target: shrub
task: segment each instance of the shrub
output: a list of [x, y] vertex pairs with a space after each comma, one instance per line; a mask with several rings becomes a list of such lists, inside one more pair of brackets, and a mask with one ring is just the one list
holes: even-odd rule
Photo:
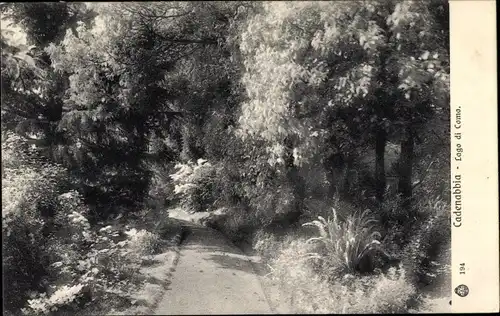
[[158, 234], [154, 233], [148, 231], [143, 229], [138, 231], [135, 228], [125, 233], [129, 236], [130, 249], [134, 252], [141, 255], [153, 255], [157, 253], [161, 248], [162, 242]]
[[[133, 300], [131, 295], [141, 282], [137, 273], [140, 267], [141, 255], [151, 248], [152, 243], [149, 235], [141, 232], [139, 235], [129, 232], [129, 238], [120, 238], [121, 233], [109, 225], [98, 230], [92, 230], [85, 217], [80, 213], [74, 211], [66, 216], [66, 229], [60, 231], [60, 235], [54, 236], [49, 243], [49, 252], [53, 254], [50, 275], [53, 283], [44, 290], [32, 296], [23, 312], [27, 314], [46, 314], [50, 312], [67, 313], [73, 313], [83, 310], [95, 312], [109, 309], [114, 306], [125, 306]], [[68, 195], [63, 199], [68, 205], [77, 203], [77, 196], [73, 195], [73, 202]], [[72, 237], [65, 239], [59, 236], [66, 235]]]
[[253, 240], [253, 249], [255, 249], [264, 260], [269, 260], [279, 253], [281, 249], [280, 247], [282, 244], [279, 239], [275, 235], [271, 233], [267, 233], [262, 230], [258, 230], [254, 235]]
[[44, 293], [37, 298], [32, 299], [28, 301], [28, 308], [22, 310], [26, 314], [49, 314], [49, 312], [54, 312], [58, 310], [62, 307], [72, 304], [78, 297], [82, 292], [83, 287], [84, 289], [84, 284], [80, 284], [72, 286], [63, 286], [57, 289], [52, 295], [48, 296]]
[[248, 240], [252, 233], [258, 225], [256, 223], [260, 223], [260, 219], [252, 212], [248, 208], [236, 207], [231, 207], [218, 214], [218, 212], [214, 212], [207, 217], [203, 219], [202, 223], [206, 226], [210, 227], [219, 231], [231, 240], [237, 243]]
[[322, 260], [334, 274], [346, 272], [353, 273], [359, 271], [365, 271], [371, 268], [362, 266], [367, 257], [373, 254], [373, 251], [380, 248], [380, 242], [377, 240], [381, 237], [379, 232], [375, 230], [376, 220], [370, 216], [368, 210], [360, 214], [350, 214], [343, 222], [338, 218], [335, 209], [332, 208], [333, 217], [326, 220], [320, 215], [317, 220], [303, 224], [303, 226], [314, 226], [318, 229], [320, 236], [311, 238], [306, 242], [319, 242], [322, 247], [318, 252], [308, 254], [308, 258]]
[[280, 185], [274, 185], [270, 184], [263, 188], [256, 188], [248, 187], [249, 207], [257, 214], [261, 221], [255, 225], [265, 225], [270, 224], [275, 221], [286, 221], [287, 215], [292, 214], [294, 210], [294, 201], [295, 199], [292, 187], [285, 182]]
[[[363, 267], [363, 261], [372, 261], [376, 250], [385, 252], [380, 243], [377, 222], [369, 210], [362, 213], [356, 212], [351, 208], [344, 210], [346, 215], [342, 220], [334, 207], [331, 216], [326, 220], [320, 215], [317, 220], [303, 224], [304, 229], [295, 229], [283, 237], [261, 229], [254, 236], [254, 247], [263, 257], [270, 269], [270, 277], [278, 282], [283, 296], [298, 313], [407, 313], [416, 296], [416, 289], [407, 276], [407, 270], [401, 265], [383, 270]], [[318, 237], [309, 238], [312, 231], [304, 230], [309, 227], [315, 228], [319, 233]]]
[[52, 164], [44, 163], [38, 155], [35, 148], [30, 147], [23, 139], [13, 133], [5, 133], [2, 142], [2, 223], [4, 280], [6, 288], [4, 295], [4, 303], [7, 310], [15, 310], [21, 307], [27, 298], [29, 290], [44, 288], [44, 277], [47, 273], [48, 265], [46, 244], [48, 234], [50, 230], [50, 220], [54, 214], [61, 185], [64, 181], [65, 170], [60, 167]]
[[[41, 239], [40, 254], [46, 263], [43, 278], [45, 282], [44, 287], [34, 287], [30, 289], [32, 298], [27, 301], [28, 304], [24, 312], [30, 314], [44, 314], [66, 308], [77, 301], [84, 292], [86, 284], [81, 280], [83, 271], [88, 267], [82, 263], [82, 253], [94, 239], [90, 231], [90, 225], [85, 216], [87, 211], [78, 193], [72, 191], [58, 196], [56, 210], [49, 227], [49, 234], [45, 234]], [[38, 296], [35, 292], [41, 292]], [[88, 276], [88, 273], [83, 276]]]
[[66, 191], [65, 170], [57, 165], [44, 162], [34, 148], [29, 147], [22, 139], [12, 134], [7, 134], [2, 143], [2, 149], [6, 149], [6, 154], [2, 153], [2, 200], [3, 274], [5, 283], [4, 302], [7, 311], [18, 314], [21, 307], [26, 314], [69, 313], [73, 314], [84, 306], [103, 306], [119, 298], [128, 301], [127, 294], [136, 280], [134, 276], [140, 265], [140, 255], [131, 251], [129, 246], [130, 240], [120, 240], [120, 233], [108, 226], [97, 231], [92, 228], [88, 220], [89, 210], [79, 193], [75, 191]]
[[216, 190], [218, 197], [215, 206], [230, 208], [226, 215], [217, 219], [218, 225], [226, 235], [238, 236], [239, 239], [247, 237], [257, 229], [278, 222], [283, 223], [287, 221], [289, 216], [293, 214], [295, 197], [293, 192], [293, 188], [282, 173], [276, 171], [266, 162], [260, 158], [256, 160], [224, 164], [222, 168], [218, 168], [216, 174]]
[[346, 278], [351, 280], [344, 286], [349, 289], [348, 302], [343, 304], [343, 312], [350, 313], [378, 313], [382, 314], [397, 313], [403, 313], [407, 312], [416, 293], [416, 289], [407, 279], [405, 270], [401, 268], [391, 267], [386, 274], [381, 273], [370, 276], [361, 277], [360, 279]]
[[[437, 276], [435, 272], [443, 268], [432, 263], [442, 252], [446, 252], [451, 240], [450, 212], [448, 210], [448, 203], [444, 202], [439, 196], [433, 199], [423, 199], [419, 206], [417, 204], [417, 210], [421, 219], [413, 227], [413, 232], [408, 242], [404, 247], [402, 251], [403, 255], [403, 261], [408, 267], [409, 271], [413, 271], [413, 278], [415, 282], [421, 282], [430, 283]], [[449, 266], [450, 262], [441, 262], [439, 265]]]
[[403, 268], [392, 268], [385, 274], [381, 272], [365, 276], [348, 273], [341, 273], [332, 278], [327, 277], [324, 270], [319, 270], [312, 261], [307, 259], [310, 252], [315, 250], [313, 245], [309, 244], [306, 239], [285, 240], [281, 246], [281, 250], [277, 253], [275, 258], [270, 261], [271, 277], [279, 282], [283, 296], [298, 313], [382, 313], [402, 313], [408, 311], [408, 306], [415, 294], [415, 287], [407, 279]]
[[182, 207], [191, 212], [196, 212], [205, 211], [212, 208], [215, 200], [214, 195], [214, 179], [215, 168], [208, 162], [200, 158], [197, 163], [189, 162], [185, 164], [178, 164], [174, 167], [179, 170], [170, 176], [175, 184], [174, 193], [180, 196]]

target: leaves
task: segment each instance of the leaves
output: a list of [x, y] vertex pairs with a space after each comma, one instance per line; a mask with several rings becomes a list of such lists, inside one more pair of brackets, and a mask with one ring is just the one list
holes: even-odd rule
[[376, 229], [377, 221], [372, 217], [369, 210], [367, 210], [360, 214], [350, 214], [349, 217], [342, 221], [337, 216], [336, 210], [332, 207], [332, 213], [333, 217], [326, 220], [321, 216], [316, 220], [304, 224], [301, 226], [315, 226], [318, 230], [320, 237], [308, 238], [307, 243], [319, 242], [324, 246], [326, 251], [308, 254], [308, 259], [321, 259], [331, 263], [333, 269], [337, 269], [354, 272], [359, 269], [358, 265], [364, 256], [371, 255], [370, 251], [376, 249], [382, 245], [378, 240], [382, 237]]
[[[432, 2], [418, 1], [396, 2], [373, 1], [369, 5], [365, 2], [352, 1], [335, 3], [266, 3], [260, 12], [250, 17], [241, 34], [240, 49], [244, 57], [245, 73], [242, 79], [248, 99], [242, 106], [242, 114], [239, 119], [241, 137], [260, 137], [268, 142], [270, 148], [283, 142], [285, 138], [294, 137], [295, 147], [307, 153], [316, 151], [311, 130], [318, 129], [323, 121], [328, 130], [325, 136], [346, 133], [332, 128], [333, 122], [323, 119], [330, 116], [341, 117], [351, 109], [358, 109], [358, 117], [348, 115], [346, 124], [353, 126], [347, 131], [352, 141], [360, 134], [362, 139], [370, 139], [374, 130], [383, 123], [390, 131], [397, 131], [397, 126], [419, 122], [430, 112], [431, 104], [449, 93], [445, 77], [436, 73], [448, 72], [447, 67], [437, 59], [449, 55], [446, 41], [441, 38], [441, 23], [430, 9]], [[274, 165], [283, 158], [270, 156], [270, 163]], [[408, 116], [407, 108], [412, 108], [413, 114]], [[444, 89], [437, 92], [437, 86]], [[313, 157], [305, 156], [306, 161]]]

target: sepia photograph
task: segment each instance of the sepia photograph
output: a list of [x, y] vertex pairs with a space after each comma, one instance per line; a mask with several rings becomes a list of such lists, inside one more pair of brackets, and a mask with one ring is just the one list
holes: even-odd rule
[[451, 313], [453, 301], [476, 291], [468, 282], [452, 288], [452, 273], [469, 271], [469, 263], [452, 263], [452, 230], [470, 221], [468, 208], [461, 209], [466, 175], [451, 173], [452, 161], [464, 161], [471, 153], [451, 129], [466, 121], [465, 106], [450, 107], [450, 3], [446, 0], [348, 0], [344, 1], [16, 2], [1, 3], [1, 121], [3, 314], [7, 315], [141, 315]]

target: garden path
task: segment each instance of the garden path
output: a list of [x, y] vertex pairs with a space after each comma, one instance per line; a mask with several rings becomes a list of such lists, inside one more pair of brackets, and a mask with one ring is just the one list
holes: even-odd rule
[[155, 315], [210, 314], [270, 314], [274, 312], [267, 301], [258, 275], [252, 264], [251, 259], [229, 241], [220, 233], [210, 228], [182, 220], [186, 233], [180, 247], [180, 256], [167, 291], [157, 306]]

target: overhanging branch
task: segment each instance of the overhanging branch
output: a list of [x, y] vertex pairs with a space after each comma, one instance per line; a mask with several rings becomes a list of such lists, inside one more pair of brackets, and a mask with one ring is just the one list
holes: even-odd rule
[[167, 42], [175, 43], [183, 45], [197, 44], [208, 45], [217, 45], [218, 43], [217, 39], [213, 38], [199, 39], [188, 39], [178, 38], [168, 37], [160, 34], [156, 32], [152, 33], [160, 39]]

